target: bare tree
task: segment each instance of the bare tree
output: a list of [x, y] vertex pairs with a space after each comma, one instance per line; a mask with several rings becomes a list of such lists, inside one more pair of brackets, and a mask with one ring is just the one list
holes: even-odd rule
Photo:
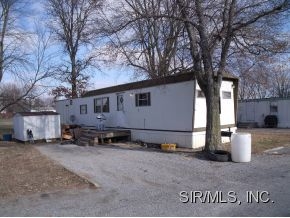
[[279, 59], [278, 65], [277, 63], [272, 67], [271, 82], [272, 80], [271, 86], [272, 84], [272, 97], [274, 97], [285, 98], [290, 97], [290, 70], [289, 59], [287, 60], [283, 60]]
[[[221, 144], [220, 123], [219, 106], [220, 90], [223, 74], [226, 69], [228, 58], [232, 51], [240, 47], [244, 49], [252, 50], [258, 54], [269, 48], [265, 42], [261, 43], [254, 37], [250, 38], [253, 34], [249, 36], [249, 30], [259, 32], [261, 32], [261, 25], [267, 26], [267, 21], [271, 18], [273, 23], [278, 22], [277, 17], [275, 17], [289, 9], [289, 4], [287, 0], [275, 1], [244, 1], [230, 0], [208, 1], [194, 0], [196, 1], [176, 0], [179, 9], [187, 30], [191, 46], [191, 51], [195, 74], [199, 85], [205, 94], [207, 107], [206, 141], [205, 150], [209, 151], [217, 149]], [[271, 42], [277, 42], [274, 37], [275, 32], [268, 32], [272, 37]]]
[[71, 97], [73, 98], [78, 97], [77, 86], [77, 81], [79, 77], [85, 76], [84, 71], [88, 66], [92, 65], [95, 58], [92, 54], [91, 56], [89, 48], [93, 43], [95, 39], [95, 27], [97, 24], [97, 14], [102, 6], [102, 0], [47, 0], [47, 7], [50, 17], [51, 15], [50, 27], [56, 35], [59, 42], [61, 42], [64, 46], [64, 52], [68, 55], [69, 59], [68, 63], [61, 66], [58, 70], [61, 72], [60, 77], [71, 85]]
[[18, 16], [22, 8], [25, 3], [21, 0], [0, 0], [0, 82], [1, 82], [5, 71], [9, 71], [9, 73], [13, 73], [10, 71], [22, 64], [25, 60], [25, 53], [22, 42], [25, 40], [25, 35], [15, 24]]
[[[0, 86], [0, 107], [3, 113], [4, 110], [6, 115], [7, 114], [11, 114], [10, 115], [16, 112], [35, 110], [39, 110], [40, 108], [44, 108], [52, 105], [52, 98], [47, 98], [39, 97], [38, 95], [38, 91], [40, 91], [35, 89], [38, 87], [34, 87], [34, 89], [30, 91], [29, 95], [24, 96], [26, 97], [21, 97], [23, 92], [27, 91], [22, 88], [24, 87], [20, 87], [14, 83], [5, 83]], [[5, 105], [5, 109], [3, 109], [2, 105]]]
[[184, 41], [184, 28], [183, 23], [179, 20], [170, 19], [176, 16], [176, 10], [172, 6], [170, 1], [164, 1], [150, 0], [146, 1], [124, 0], [124, 2], [119, 3], [116, 8], [110, 9], [114, 12], [107, 21], [107, 27], [109, 27], [109, 33], [114, 33], [110, 35], [110, 42], [113, 48], [123, 59], [125, 63], [135, 68], [137, 75], [145, 75], [150, 78], [153, 78], [166, 76], [190, 69], [191, 65], [190, 58], [190, 54], [187, 48], [187, 42]]
[[254, 57], [244, 57], [238, 58], [231, 68], [231, 71], [238, 75], [240, 79], [239, 88], [239, 99], [254, 99], [274, 97], [279, 97], [284, 98], [290, 96], [290, 76], [289, 59], [285, 59], [285, 55], [277, 54], [273, 54], [275, 55], [265, 56], [262, 55]]
[[[25, 43], [30, 51], [30, 54], [26, 56], [25, 62], [22, 63], [21, 67], [21, 71], [17, 71], [13, 73], [14, 78], [14, 82], [17, 83], [17, 90], [20, 90], [20, 93], [13, 95], [13, 98], [7, 94], [6, 88], [7, 88], [5, 84], [1, 84], [1, 88], [2, 92], [0, 98], [0, 112], [16, 104], [26, 98], [34, 98], [44, 93], [40, 90], [41, 84], [45, 79], [51, 78], [54, 74], [55, 70], [51, 67], [54, 60], [54, 54], [48, 49], [50, 48], [51, 36], [48, 32], [40, 28], [36, 28], [35, 34], [31, 34], [29, 38]], [[7, 87], [13, 87], [12, 85]]]
[[[8, 83], [10, 84], [1, 84], [0, 89], [0, 105], [1, 109], [3, 106], [1, 105], [6, 105], [5, 110], [6, 112], [11, 113], [15, 112], [15, 107], [19, 107], [16, 104], [16, 99], [18, 99], [21, 95], [22, 90], [15, 84]], [[19, 105], [22, 105], [21, 102]], [[4, 109], [0, 110], [3, 111]], [[18, 102], [20, 102], [19, 100]]]
[[[88, 91], [89, 84], [88, 79], [89, 81], [89, 77], [87, 76], [80, 75], [76, 80], [76, 86], [77, 96], [81, 96], [87, 91]], [[55, 99], [62, 97], [64, 97], [68, 99], [71, 98], [72, 94], [72, 89], [70, 88], [68, 88], [62, 85], [52, 89], [50, 93], [54, 98]]]
[[252, 56], [248, 57], [238, 57], [235, 61], [231, 61], [231, 65], [228, 69], [232, 72], [239, 77], [239, 86], [238, 95], [239, 99], [252, 99], [269, 97], [271, 94], [270, 88], [271, 90], [271, 66], [268, 61], [268, 57], [259, 57]]
[[[221, 144], [219, 100], [220, 102], [220, 91], [222, 80], [228, 65], [231, 59], [230, 57], [238, 52], [242, 52], [257, 55], [268, 52], [272, 52], [286, 46], [282, 39], [278, 37], [276, 30], [283, 20], [282, 16], [289, 12], [289, 0], [279, 0], [275, 1], [267, 0], [256, 0], [258, 1], [246, 0], [241, 1], [233, 0], [167, 0], [161, 1], [168, 4], [171, 12], [175, 9], [174, 13], [157, 14], [152, 10], [144, 10], [139, 5], [147, 5], [141, 0], [136, 0], [132, 1], [124, 0], [132, 9], [133, 14], [121, 28], [137, 25], [143, 22], [145, 26], [147, 20], [151, 20], [169, 18], [176, 21], [181, 21], [184, 25], [187, 34], [182, 34], [184, 45], [188, 43], [191, 57], [190, 61], [194, 75], [206, 98], [207, 112], [205, 147], [205, 151], [209, 152], [218, 148]], [[143, 26], [142, 31], [144, 31], [143, 35], [149, 36], [148, 30]], [[144, 42], [139, 42], [135, 41], [136, 46], [140, 46]], [[147, 37], [145, 43], [151, 44]], [[149, 24], [155, 26], [157, 22]], [[141, 10], [136, 10], [136, 5]], [[163, 40], [163, 45], [167, 42]], [[175, 48], [171, 47], [172, 51]]]

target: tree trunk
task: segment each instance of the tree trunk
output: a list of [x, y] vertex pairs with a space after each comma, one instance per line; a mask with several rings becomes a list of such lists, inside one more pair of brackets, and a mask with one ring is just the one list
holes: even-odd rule
[[[1, 16], [2, 24], [1, 30], [0, 47], [0, 82], [1, 82], [3, 77], [4, 71], [4, 40], [6, 37], [6, 31], [9, 17], [10, 7], [11, 6], [9, 2], [7, 3], [2, 3], [2, 12]], [[13, 4], [12, 2], [11, 4]]]
[[76, 98], [78, 97], [77, 90], [77, 76], [75, 56], [77, 55], [73, 54], [71, 56], [71, 85], [72, 89], [71, 92], [72, 98]]
[[72, 70], [71, 83], [72, 89], [71, 96], [72, 94], [72, 98], [77, 98], [78, 97], [77, 93], [76, 78], [75, 74]]
[[2, 81], [4, 68], [4, 51], [3, 46], [3, 42], [1, 39], [0, 44], [0, 82]]
[[208, 152], [215, 150], [219, 148], [221, 144], [221, 139], [220, 118], [220, 86], [218, 82], [216, 81], [212, 81], [212, 85], [207, 86], [207, 87], [204, 93], [205, 93], [207, 109], [206, 133], [205, 144], [205, 151]]

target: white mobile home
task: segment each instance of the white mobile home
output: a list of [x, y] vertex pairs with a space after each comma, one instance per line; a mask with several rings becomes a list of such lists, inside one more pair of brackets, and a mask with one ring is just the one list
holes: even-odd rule
[[289, 128], [290, 126], [290, 98], [266, 98], [262, 99], [255, 99], [243, 100], [239, 101], [238, 112], [238, 122], [241, 123], [245, 123], [249, 122], [256, 123], [258, 127], [264, 127], [264, 120], [267, 115], [276, 115], [278, 119], [278, 123], [277, 127], [282, 128]]
[[[205, 137], [206, 115], [206, 101], [192, 73], [186, 73], [152, 80], [148, 80], [121, 85], [86, 92], [83, 97], [75, 99], [64, 100], [56, 102], [56, 111], [61, 114], [61, 123], [72, 123], [87, 126], [97, 126], [99, 114], [103, 114], [106, 119], [104, 122], [105, 128], [126, 129], [131, 131], [131, 136], [132, 140], [140, 140], [149, 143], [176, 143], [181, 147], [195, 148], [204, 146]], [[223, 129], [228, 130], [235, 131], [236, 127], [237, 87], [238, 81], [236, 77], [228, 76], [223, 79], [221, 90], [221, 124]], [[228, 138], [223, 139], [228, 141]]]

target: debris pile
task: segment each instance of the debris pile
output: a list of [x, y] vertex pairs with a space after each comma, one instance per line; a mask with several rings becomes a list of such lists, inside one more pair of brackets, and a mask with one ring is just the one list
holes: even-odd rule
[[73, 125], [63, 124], [61, 127], [61, 141], [68, 141], [72, 142], [76, 140], [80, 137], [81, 133], [81, 127], [77, 125]]

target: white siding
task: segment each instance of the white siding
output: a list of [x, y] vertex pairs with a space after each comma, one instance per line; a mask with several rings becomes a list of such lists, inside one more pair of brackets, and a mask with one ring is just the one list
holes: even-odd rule
[[14, 138], [21, 141], [28, 141], [27, 130], [27, 129], [31, 129], [33, 133], [34, 139], [34, 140], [51, 139], [60, 138], [61, 131], [60, 128], [60, 115], [53, 115], [31, 116], [21, 116], [18, 114], [16, 114], [13, 119], [14, 133]]
[[290, 128], [290, 109], [289, 111], [290, 105], [290, 100], [280, 100], [282, 101], [278, 101], [278, 127], [285, 128]]
[[158, 144], [167, 143], [176, 143], [178, 146], [192, 148], [197, 148], [202, 146], [205, 144], [193, 144], [193, 133], [191, 132], [175, 132], [157, 131], [153, 131], [135, 130], [131, 130], [132, 138], [132, 140], [140, 140], [149, 143], [160, 143]]
[[[142, 129], [170, 130], [187, 131], [192, 131], [192, 116], [194, 92], [194, 80], [180, 83], [163, 85], [159, 86], [140, 89], [130, 90], [123, 92], [124, 102], [124, 111], [117, 111], [117, 93], [106, 94], [98, 96], [74, 99], [72, 105], [70, 105], [68, 100], [60, 101], [56, 102], [56, 111], [62, 115], [62, 122], [72, 123], [67, 119], [63, 118], [71, 115], [75, 115], [76, 119], [75, 124], [94, 126], [97, 125], [96, 113], [94, 113], [94, 98], [109, 97], [110, 103], [110, 113], [103, 113], [106, 117], [105, 126], [112, 127], [118, 127]], [[145, 93], [150, 91], [151, 95], [151, 106], [135, 107], [135, 94], [141, 93]], [[80, 105], [82, 105], [87, 103], [87, 114], [80, 114]]]
[[13, 118], [13, 122], [14, 134], [14, 138], [19, 139], [17, 140], [25, 141], [24, 128], [24, 121], [23, 117], [18, 114], [16, 114]]
[[[193, 141], [192, 145], [193, 148], [197, 148], [201, 147], [205, 145], [205, 136], [206, 132], [205, 131], [202, 131], [198, 132], [194, 132], [193, 135]], [[230, 138], [228, 137], [222, 137], [221, 139], [222, 143], [228, 143], [230, 142]], [[231, 127], [231, 132], [235, 133], [237, 129], [236, 127]], [[227, 131], [230, 129], [226, 128], [225, 129], [221, 129], [221, 131]]]
[[[228, 125], [235, 124], [235, 118], [234, 101], [235, 101], [234, 97], [233, 86], [233, 82], [229, 81], [224, 81], [222, 82], [221, 91], [221, 113], [220, 117], [221, 121], [221, 125]], [[224, 91], [232, 93], [231, 94], [231, 99], [224, 99], [222, 95], [223, 90]]]
[[[270, 100], [265, 99], [257, 100], [252, 100], [241, 102], [239, 102], [238, 109], [238, 122], [256, 122], [260, 128], [264, 126], [264, 120], [267, 115], [277, 115], [278, 119], [278, 127], [281, 128], [290, 128], [290, 99], [268, 99]], [[271, 112], [270, 110], [270, 106], [272, 105], [277, 105], [278, 112]]]
[[256, 122], [260, 128], [261, 127], [264, 126], [264, 119], [266, 115], [270, 114], [270, 110], [269, 103], [268, 101], [253, 101], [251, 102], [245, 102], [239, 103], [238, 116], [238, 122]]
[[[235, 124], [235, 116], [234, 103], [233, 82], [229, 81], [223, 81], [221, 87], [220, 96], [221, 94], [221, 113], [220, 115], [221, 125], [230, 125]], [[206, 102], [205, 98], [196, 97], [195, 116], [195, 122], [194, 127], [197, 128], [202, 128], [206, 126]], [[222, 94], [223, 90], [231, 93], [231, 99], [223, 99]], [[200, 90], [200, 88], [197, 83], [197, 90]]]

